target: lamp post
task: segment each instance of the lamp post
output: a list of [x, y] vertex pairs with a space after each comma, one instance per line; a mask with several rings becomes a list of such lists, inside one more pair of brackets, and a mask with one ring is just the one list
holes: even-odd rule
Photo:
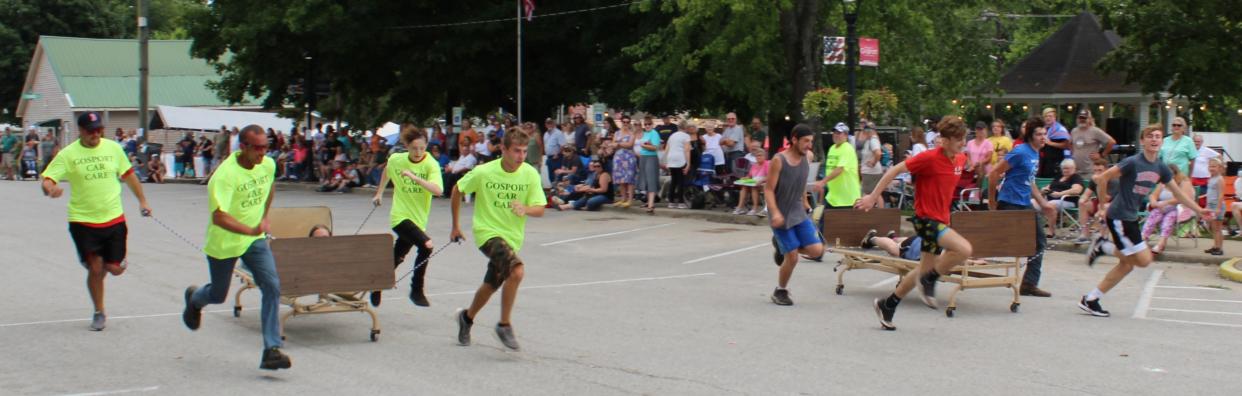
[[844, 17], [847, 24], [846, 51], [848, 112], [848, 124], [851, 132], [857, 131], [856, 126], [858, 121], [856, 107], [856, 69], [858, 65], [858, 58], [859, 54], [858, 39], [856, 29], [856, 23], [861, 0], [842, 0]]

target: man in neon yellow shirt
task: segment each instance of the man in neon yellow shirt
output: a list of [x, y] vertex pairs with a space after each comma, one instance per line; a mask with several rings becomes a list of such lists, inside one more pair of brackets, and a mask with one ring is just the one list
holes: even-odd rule
[[239, 257], [249, 270], [261, 292], [261, 323], [264, 345], [260, 368], [271, 370], [291, 367], [291, 360], [278, 349], [283, 346], [280, 334], [279, 308], [280, 286], [272, 253], [264, 236], [269, 230], [268, 212], [274, 193], [272, 187], [275, 174], [275, 163], [266, 153], [269, 144], [261, 126], [251, 124], [243, 128], [239, 135], [240, 149], [223, 160], [208, 183], [209, 207], [211, 214], [204, 251], [207, 257], [211, 282], [201, 287], [189, 286], [184, 295], [186, 307], [183, 313], [183, 321], [190, 330], [197, 330], [201, 323], [201, 310], [205, 305], [222, 303], [227, 299], [231, 277], [236, 263]]
[[476, 292], [471, 306], [467, 309], [459, 309], [456, 316], [459, 327], [458, 341], [462, 346], [470, 344], [470, 330], [475, 316], [487, 303], [494, 292], [502, 287], [501, 318], [496, 327], [497, 336], [506, 347], [515, 350], [520, 349], [510, 325], [510, 317], [520, 283], [524, 276], [523, 263], [517, 255], [523, 245], [526, 216], [542, 217], [546, 203], [539, 174], [534, 168], [524, 162], [530, 130], [516, 129], [503, 137], [502, 160], [490, 162], [475, 168], [464, 176], [451, 191], [452, 230], [449, 239], [455, 241], [463, 239], [458, 218], [463, 195], [472, 193], [476, 195], [472, 228], [477, 247], [490, 259], [483, 283]]
[[[849, 128], [843, 123], [837, 123], [832, 136], [834, 144], [830, 148], [825, 160], [825, 178], [816, 183], [816, 188], [822, 190], [826, 184], [829, 190], [825, 199], [829, 209], [852, 209], [854, 204], [861, 196], [861, 190], [858, 166], [859, 162], [853, 146], [849, 142]], [[820, 227], [822, 228], [822, 216]]]
[[[412, 247], [417, 247], [418, 251], [414, 262], [416, 266], [411, 282], [410, 300], [417, 306], [430, 306], [425, 294], [425, 277], [429, 258], [432, 252], [433, 244], [426, 232], [432, 197], [443, 195], [443, 185], [441, 169], [436, 159], [426, 154], [427, 140], [425, 131], [420, 127], [407, 124], [401, 133], [401, 141], [406, 144], [408, 153], [395, 153], [389, 156], [378, 188], [372, 200], [375, 206], [381, 206], [383, 193], [390, 179], [394, 183], [393, 207], [390, 213], [390, 226], [397, 237], [394, 246], [394, 267], [400, 266]], [[371, 291], [370, 301], [373, 306], [377, 306], [382, 302], [381, 291]]]
[[78, 117], [79, 139], [60, 151], [42, 172], [42, 190], [45, 195], [55, 199], [64, 193], [58, 181], [68, 180], [72, 188], [68, 209], [69, 230], [82, 265], [88, 269], [87, 286], [95, 310], [90, 328], [96, 332], [105, 329], [106, 317], [104, 307], [104, 278], [109, 272], [114, 276], [120, 276], [126, 268], [124, 261], [126, 253], [127, 230], [121, 200], [120, 180], [124, 180], [139, 201], [143, 216], [149, 216], [150, 212], [141, 184], [134, 174], [127, 156], [119, 144], [111, 140], [103, 139], [104, 125], [98, 113], [88, 112]]

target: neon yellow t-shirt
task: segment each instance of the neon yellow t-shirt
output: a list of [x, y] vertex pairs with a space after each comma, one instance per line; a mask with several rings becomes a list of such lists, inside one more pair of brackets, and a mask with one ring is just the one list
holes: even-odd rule
[[1007, 136], [991, 136], [986, 139], [992, 143], [993, 149], [993, 153], [991, 161], [992, 166], [996, 164], [1003, 159], [1002, 153], [1006, 153], [1013, 150], [1013, 140]]
[[443, 189], [441, 169], [437, 161], [430, 155], [425, 154], [420, 162], [415, 163], [410, 161], [408, 153], [394, 153], [389, 157], [385, 171], [394, 184], [393, 205], [390, 215], [390, 227], [394, 227], [405, 220], [409, 220], [425, 232], [427, 225], [429, 212], [431, 207], [432, 194], [413, 180], [402, 175], [402, 171], [408, 170], [423, 179]]
[[503, 160], [498, 159], [476, 167], [458, 181], [457, 187], [463, 194], [476, 193], [472, 227], [476, 245], [480, 247], [488, 240], [495, 237], [501, 237], [517, 254], [523, 245], [526, 217], [512, 214], [510, 202], [516, 200], [527, 206], [543, 206], [547, 204], [543, 191], [539, 172], [523, 161], [517, 171], [511, 173], [505, 171], [502, 165]]
[[[209, 213], [213, 213], [218, 209], [228, 214], [247, 227], [256, 227], [262, 220], [266, 211], [266, 203], [271, 193], [275, 171], [275, 162], [269, 157], [264, 156], [263, 162], [250, 169], [243, 168], [237, 161], [238, 153], [233, 153], [220, 165], [211, 178], [208, 185], [209, 201]], [[255, 236], [234, 233], [216, 225], [209, 220], [206, 243], [203, 250], [208, 256], [218, 259], [232, 258], [241, 256], [255, 240], [262, 239], [263, 235]]]
[[81, 145], [80, 140], [74, 142], [59, 152], [48, 165], [41, 177], [58, 182], [67, 179], [72, 187], [71, 195], [68, 205], [68, 222], [103, 224], [115, 220], [123, 215], [120, 178], [131, 171], [131, 165], [121, 146], [112, 140], [100, 139], [100, 143], [91, 149]]
[[827, 183], [828, 191], [826, 198], [828, 205], [835, 206], [852, 206], [861, 196], [861, 188], [858, 167], [859, 163], [853, 146], [847, 142], [835, 144], [831, 146], [825, 160], [825, 175], [829, 175], [838, 167], [843, 168], [842, 173]]

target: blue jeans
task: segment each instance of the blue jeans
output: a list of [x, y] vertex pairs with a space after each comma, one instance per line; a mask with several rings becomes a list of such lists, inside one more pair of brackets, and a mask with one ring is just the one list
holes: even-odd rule
[[224, 303], [227, 299], [234, 266], [239, 258], [248, 269], [261, 292], [261, 308], [260, 317], [265, 349], [275, 347], [283, 347], [279, 317], [280, 285], [275, 266], [274, 258], [265, 239], [255, 241], [240, 257], [222, 259], [207, 257], [210, 272], [211, 282], [198, 289], [191, 298], [191, 303], [196, 307], [201, 308], [207, 305]]
[[589, 211], [598, 211], [603, 205], [612, 201], [612, 197], [607, 194], [598, 194], [600, 195], [595, 195], [588, 198], [583, 197], [578, 199], [573, 202], [573, 208], [576, 210], [581, 210], [585, 207]]
[[[1042, 259], [1046, 246], [1046, 236], [1044, 230], [1044, 221], [1043, 216], [1036, 213], [1036, 251], [1035, 255], [1028, 258], [1022, 283], [1036, 287], [1039, 283], [1042, 272]], [[1016, 205], [1002, 201], [997, 204], [997, 210], [1025, 210], [1034, 211], [1033, 207]]]
[[553, 184], [555, 184], [557, 180], [557, 176], [555, 175], [554, 170], [561, 168], [561, 161], [559, 157], [547, 156], [545, 162], [545, 164], [548, 170], [548, 175], [549, 181]]

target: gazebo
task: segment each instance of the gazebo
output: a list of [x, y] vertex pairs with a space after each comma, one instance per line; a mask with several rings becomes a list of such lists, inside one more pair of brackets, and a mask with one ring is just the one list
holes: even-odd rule
[[[1188, 103], [1185, 98], [1173, 96], [1166, 92], [1145, 95], [1138, 85], [1126, 83], [1124, 73], [1102, 73], [1095, 68], [1106, 54], [1119, 46], [1121, 39], [1115, 32], [1104, 30], [1095, 15], [1085, 12], [1075, 16], [1029, 54], [1006, 72], [997, 85], [999, 93], [981, 95], [980, 98], [997, 103], [1011, 103], [1024, 106], [1029, 115], [1038, 115], [1043, 105], [1054, 104], [1062, 111], [1076, 111], [1085, 106], [1095, 106], [1092, 110], [1098, 125], [1104, 128], [1112, 117], [1115, 104], [1131, 105], [1136, 109], [1138, 126], [1147, 125], [1153, 116], [1166, 125], [1176, 115], [1177, 107]], [[1135, 137], [1134, 130], [1109, 130], [1121, 144], [1130, 144]], [[1153, 114], [1153, 104], [1157, 108]]]

